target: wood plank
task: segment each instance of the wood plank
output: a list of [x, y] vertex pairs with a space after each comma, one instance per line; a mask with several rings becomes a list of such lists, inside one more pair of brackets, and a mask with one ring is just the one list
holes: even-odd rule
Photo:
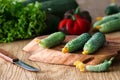
[[[79, 70], [74, 67], [61, 65], [54, 65], [43, 63], [31, 61], [28, 60], [28, 58], [30, 55], [31, 54], [27, 54], [22, 51], [23, 47], [28, 44], [31, 40], [22, 40], [24, 41], [19, 41], [5, 44], [3, 43], [0, 44], [0, 47], [8, 51], [13, 54], [17, 57], [26, 62], [32, 65], [41, 69], [41, 72], [37, 73], [30, 72], [20, 68], [14, 65], [7, 62], [0, 58], [0, 80], [120, 80], [120, 76], [119, 78], [120, 72], [120, 63], [118, 62], [114, 62], [117, 63], [110, 67], [110, 68], [108, 72], [102, 72], [98, 73], [92, 72], [84, 72], [84, 73], [79, 71]], [[88, 10], [89, 10], [93, 18], [93, 21], [95, 21], [95, 18], [98, 16], [104, 16], [104, 8], [109, 4], [111, 0], [77, 0], [81, 7], [81, 9]], [[117, 3], [120, 7], [120, 0], [116, 0]]]
[[[24, 51], [26, 51], [32, 55], [29, 58], [30, 60], [43, 62], [48, 63], [57, 64], [72, 65], [74, 65], [72, 64], [76, 61], [81, 61], [87, 64], [94, 64], [94, 65], [98, 64], [102, 62], [106, 59], [108, 59], [114, 56], [118, 57], [118, 52], [120, 49], [120, 35], [119, 37], [120, 32], [117, 32], [113, 34], [107, 34], [106, 37], [106, 44], [96, 52], [93, 54], [89, 55], [85, 55], [81, 54], [82, 52], [82, 50], [80, 50], [74, 53], [69, 53], [63, 54], [61, 51], [64, 46], [66, 43], [74, 38], [78, 37], [74, 35], [75, 36], [70, 35], [65, 37], [67, 38], [65, 40], [62, 44], [50, 49], [43, 48], [39, 46], [40, 45], [36, 43], [36, 39], [41, 39], [45, 37], [48, 37], [46, 36], [41, 36], [34, 39], [23, 48]], [[117, 37], [114, 37], [115, 36]]]

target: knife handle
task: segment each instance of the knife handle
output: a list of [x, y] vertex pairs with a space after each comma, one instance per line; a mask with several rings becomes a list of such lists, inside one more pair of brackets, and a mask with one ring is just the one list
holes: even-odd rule
[[5, 50], [0, 48], [0, 57], [8, 61], [13, 63], [15, 61], [19, 59], [14, 56], [15, 55], [10, 54], [7, 50], [6, 52]]

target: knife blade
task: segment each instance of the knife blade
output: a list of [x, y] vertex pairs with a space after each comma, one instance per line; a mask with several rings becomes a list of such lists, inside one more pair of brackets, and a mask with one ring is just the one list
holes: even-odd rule
[[18, 59], [18, 58], [11, 54], [7, 51], [5, 51], [5, 50], [0, 48], [0, 57], [6, 60], [7, 61], [19, 66], [24, 69], [29, 71], [38, 72], [39, 70], [39, 69], [32, 66]]

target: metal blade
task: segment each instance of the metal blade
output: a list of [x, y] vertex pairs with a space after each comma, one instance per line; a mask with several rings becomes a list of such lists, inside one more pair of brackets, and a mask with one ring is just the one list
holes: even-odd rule
[[13, 62], [13, 63], [29, 71], [38, 72], [40, 70], [36, 68], [28, 64], [27, 64], [24, 62], [20, 60], [16, 61]]

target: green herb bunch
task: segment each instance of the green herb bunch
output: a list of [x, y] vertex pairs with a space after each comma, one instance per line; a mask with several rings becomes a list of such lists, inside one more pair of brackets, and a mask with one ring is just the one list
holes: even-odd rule
[[0, 42], [9, 42], [22, 39], [27, 39], [32, 38], [39, 35], [44, 34], [46, 32], [47, 26], [45, 22], [46, 20], [46, 14], [45, 12], [41, 10], [41, 5], [39, 2], [31, 3], [27, 4], [29, 5], [24, 6], [22, 2], [18, 2], [15, 0], [0, 0]]

